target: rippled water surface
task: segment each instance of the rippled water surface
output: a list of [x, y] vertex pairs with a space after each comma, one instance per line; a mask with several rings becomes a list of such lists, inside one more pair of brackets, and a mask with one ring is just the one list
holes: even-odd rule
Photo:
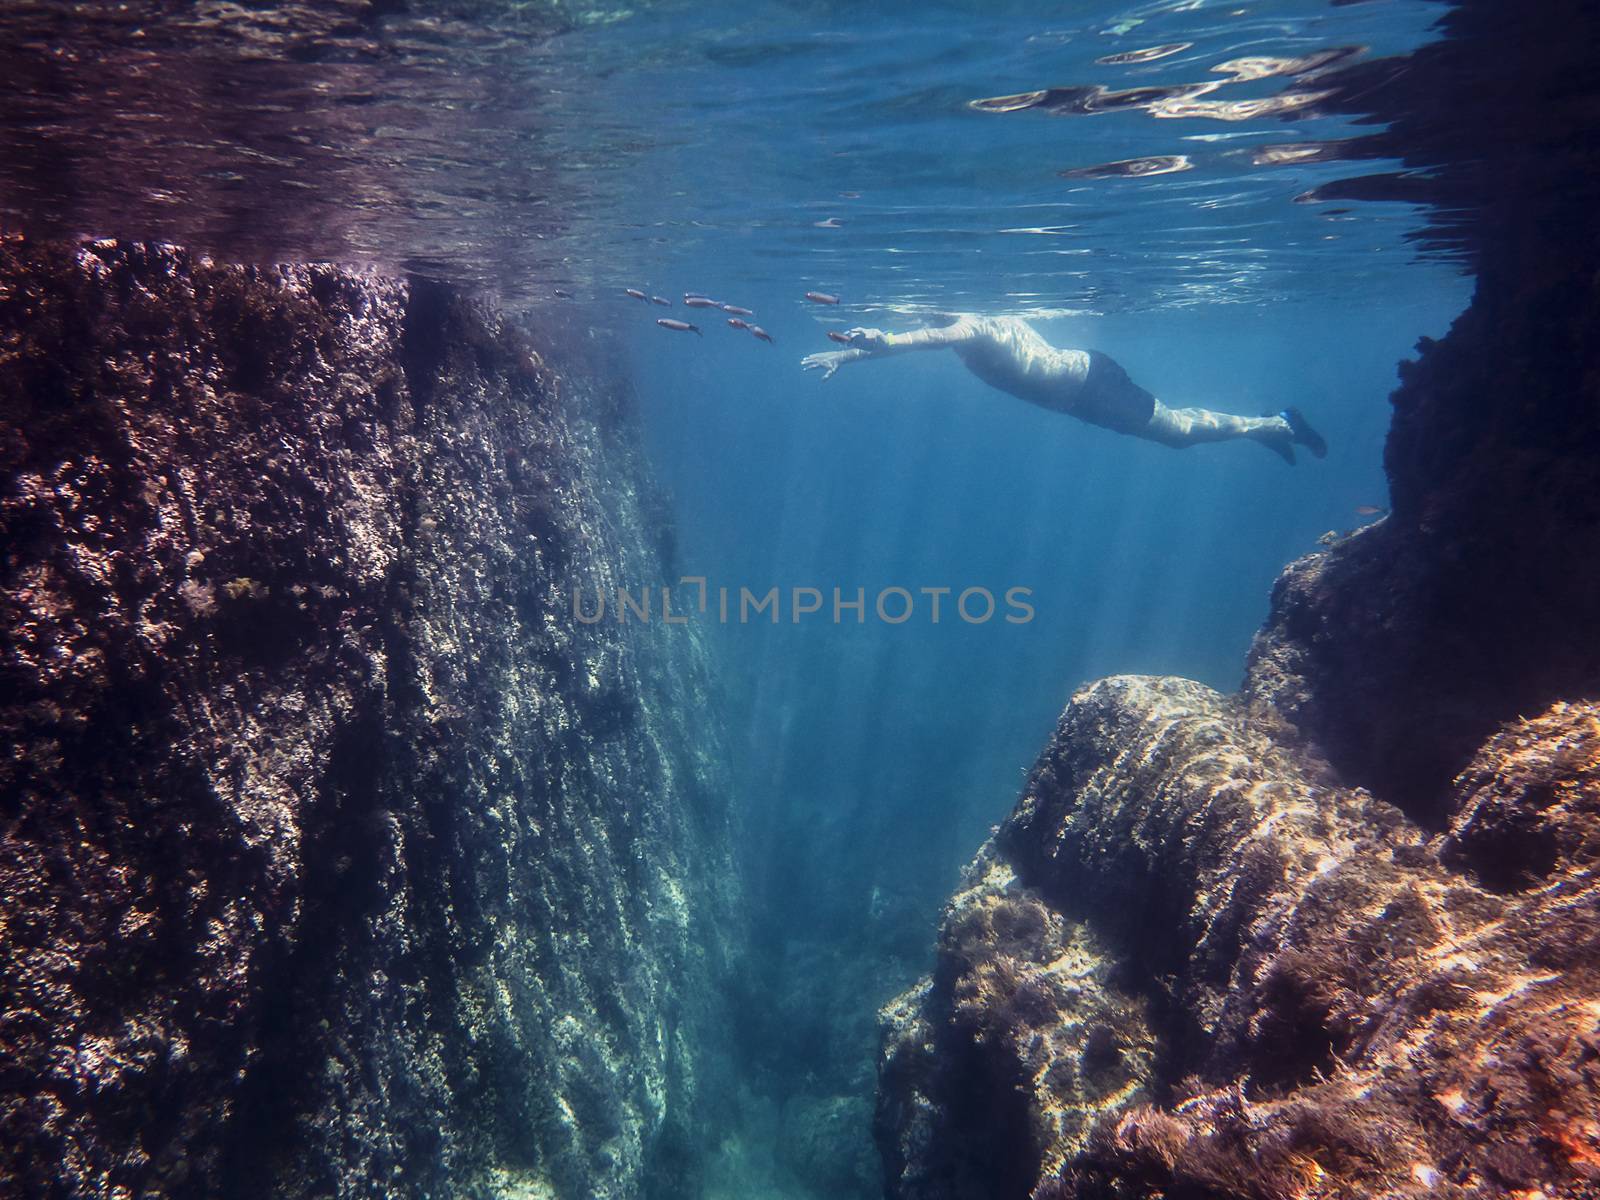
[[1360, 167], [1344, 160], [1363, 126], [1363, 94], [1388, 77], [1372, 69], [1429, 42], [1444, 6], [1422, 0], [1340, 5], [1318, 0], [1118, 4], [954, 3], [714, 3], [568, 6], [514, 3], [10, 3], [0, 14], [0, 40], [9, 68], [0, 86], [0, 203], [12, 224], [53, 233], [151, 235], [257, 259], [312, 258], [375, 263], [491, 287], [513, 304], [603, 295], [637, 280], [676, 277], [711, 255], [751, 282], [789, 276], [881, 306], [1048, 312], [1263, 300], [1314, 289], [1354, 297], [1406, 268], [1421, 221], [1413, 204], [1317, 200], [1315, 191], [1345, 177], [1395, 168], [1387, 147], [1366, 147]]

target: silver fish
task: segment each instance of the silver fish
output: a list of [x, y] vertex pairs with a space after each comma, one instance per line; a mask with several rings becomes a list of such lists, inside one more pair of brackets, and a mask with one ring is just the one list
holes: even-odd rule
[[634, 288], [625, 288], [625, 294], [632, 298], [642, 301], [648, 300], [646, 293]]
[[698, 335], [703, 336], [698, 326], [679, 320], [662, 318], [656, 321], [657, 325], [666, 329], [678, 332], [694, 332]]
[[840, 301], [838, 296], [813, 291], [809, 291], [804, 294], [806, 299], [816, 303], [830, 305], [837, 305]]
[[723, 303], [720, 306], [723, 311], [736, 316], [747, 317], [753, 315], [753, 311], [743, 307], [731, 304]]
[[720, 307], [719, 303], [709, 298], [695, 294], [686, 294], [683, 299], [684, 306], [692, 308], [716, 308]]
[[731, 327], [738, 329], [750, 329], [749, 323], [738, 317], [731, 317], [727, 319], [727, 324]]
[[753, 336], [768, 343], [773, 343], [774, 339], [762, 327], [752, 325], [748, 327]]
[[660, 306], [671, 307], [673, 302], [668, 299], [653, 295], [650, 299], [652, 303]]

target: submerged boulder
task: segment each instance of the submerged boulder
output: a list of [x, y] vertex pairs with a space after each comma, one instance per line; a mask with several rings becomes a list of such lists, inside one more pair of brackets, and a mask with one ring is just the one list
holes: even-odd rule
[[981, 852], [944, 917], [934, 975], [885, 1009], [877, 1129], [893, 1197], [1152, 1197], [1594, 1196], [1600, 1184], [1600, 900], [1595, 878], [1600, 791], [1600, 573], [1600, 410], [1591, 338], [1600, 276], [1554, 263], [1547, 245], [1490, 261], [1471, 309], [1403, 375], [1388, 452], [1394, 514], [1285, 570], [1236, 697], [1178, 679], [1111, 678], [1074, 696], [1012, 814]]
[[1257, 1198], [1428, 1194], [1585, 1196], [1600, 1185], [1600, 913], [1594, 807], [1600, 794], [1600, 704], [1560, 704], [1493, 737], [1455, 783], [1457, 817], [1446, 835], [1430, 838], [1370, 793], [1334, 784], [1324, 763], [1273, 741], [1239, 703], [1188, 681], [1122, 677], [1089, 686], [1074, 697], [1013, 814], [981, 853], [946, 915], [934, 977], [886, 1009], [878, 1127], [895, 1197], [1194, 1195]]

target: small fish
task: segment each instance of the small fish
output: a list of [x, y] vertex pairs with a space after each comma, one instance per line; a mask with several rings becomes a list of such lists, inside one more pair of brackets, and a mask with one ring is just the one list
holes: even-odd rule
[[737, 329], [750, 329], [749, 323], [738, 317], [731, 317], [727, 319], [727, 324], [731, 327]]
[[657, 325], [666, 329], [678, 332], [687, 332], [691, 331], [701, 336], [701, 331], [696, 325], [679, 320], [662, 318], [656, 321]]
[[743, 307], [730, 304], [724, 303], [719, 306], [725, 312], [737, 316], [745, 317], [753, 315], [753, 311]]
[[692, 308], [716, 308], [720, 307], [719, 303], [709, 298], [694, 294], [686, 294], [683, 299], [684, 306]]
[[750, 325], [748, 328], [752, 335], [759, 339], [772, 344], [774, 341], [773, 337], [762, 328], [758, 326]]
[[825, 335], [831, 340], [840, 344], [847, 345], [851, 345], [851, 338], [845, 334], [837, 331], [829, 330]]
[[838, 296], [812, 291], [808, 291], [803, 296], [808, 300], [819, 304], [832, 305], [837, 305], [840, 301]]
[[1370, 505], [1358, 505], [1355, 509], [1356, 514], [1362, 516], [1379, 516], [1385, 514], [1388, 510], [1381, 507]]
[[666, 307], [672, 307], [672, 300], [657, 296], [651, 296], [650, 301], [654, 304]]
[[846, 191], [838, 193], [839, 199], [852, 200], [861, 198], [861, 193], [856, 191]]
[[625, 288], [625, 294], [632, 298], [642, 301], [648, 301], [648, 296], [644, 292], [634, 288]]
[[814, 227], [824, 229], [835, 229], [843, 227], [843, 222], [835, 217], [830, 217], [813, 223]]
[[554, 289], [553, 292], [554, 296], [565, 299], [572, 299], [574, 294], [569, 291], [558, 289]]

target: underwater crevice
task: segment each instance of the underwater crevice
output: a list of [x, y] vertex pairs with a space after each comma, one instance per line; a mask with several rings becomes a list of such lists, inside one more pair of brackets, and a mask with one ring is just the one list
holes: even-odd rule
[[[262, 1181], [292, 1174], [296, 1123], [313, 1117], [322, 1101], [327, 1065], [335, 1056], [319, 1004], [332, 991], [341, 972], [362, 978], [375, 968], [371, 940], [362, 933], [382, 905], [382, 884], [378, 848], [381, 784], [387, 772], [382, 719], [375, 708], [347, 723], [330, 750], [328, 766], [317, 788], [319, 800], [306, 821], [304, 871], [330, 885], [308, 896], [297, 919], [304, 930], [293, 945], [279, 950], [282, 962], [264, 962], [261, 969], [275, 984], [264, 994], [251, 1056], [241, 1066], [241, 1079], [232, 1103], [243, 1119], [232, 1121], [219, 1172], [220, 1195], [253, 1196]], [[339, 1177], [331, 1169], [306, 1183], [312, 1188], [337, 1189]]]

